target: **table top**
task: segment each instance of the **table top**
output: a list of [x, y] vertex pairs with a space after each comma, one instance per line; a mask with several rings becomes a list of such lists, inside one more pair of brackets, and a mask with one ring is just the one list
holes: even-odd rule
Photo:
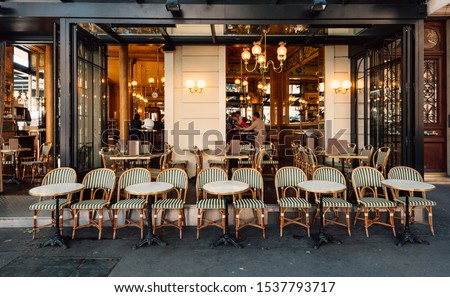
[[243, 182], [230, 180], [225, 180], [227, 181], [219, 181], [208, 183], [204, 185], [203, 184], [203, 189], [207, 192], [211, 194], [220, 195], [230, 195], [242, 193], [248, 190], [249, 189], [249, 185], [248, 184]]
[[114, 155], [110, 156], [110, 160], [148, 160], [159, 157], [163, 154], [158, 153], [160, 154], [137, 155], [134, 156], [130, 155]]
[[29, 148], [11, 148], [7, 149], [1, 149], [1, 153], [14, 153], [18, 152], [31, 151], [31, 149]]
[[394, 179], [385, 179], [381, 181], [381, 185], [398, 190], [411, 191], [430, 191], [435, 189], [435, 186], [431, 184], [424, 182], [406, 180]]
[[249, 157], [249, 155], [247, 154], [237, 154], [235, 155], [229, 154], [221, 156], [218, 157], [222, 157], [226, 159], [248, 159]]
[[342, 192], [346, 190], [346, 186], [340, 183], [330, 181], [314, 180], [309, 180], [307, 181], [299, 182], [298, 187], [301, 189], [308, 192], [327, 194], [328, 193], [333, 193]]
[[326, 157], [332, 158], [349, 159], [356, 159], [367, 160], [369, 156], [365, 155], [351, 154], [326, 154]]
[[33, 188], [29, 190], [29, 194], [33, 196], [54, 196], [65, 195], [74, 193], [79, 192], [84, 189], [85, 186], [81, 183], [60, 183], [56, 184], [50, 184], [38, 186]]
[[133, 195], [151, 195], [164, 193], [169, 191], [173, 189], [174, 188], [173, 184], [162, 182], [148, 182], [144, 183], [141, 183], [128, 186], [125, 188], [125, 192], [126, 192]]

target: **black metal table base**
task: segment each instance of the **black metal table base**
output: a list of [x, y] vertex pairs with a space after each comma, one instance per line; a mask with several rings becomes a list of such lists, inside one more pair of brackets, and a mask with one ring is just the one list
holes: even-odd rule
[[60, 235], [60, 223], [59, 216], [60, 218], [59, 200], [59, 196], [56, 196], [55, 199], [55, 232], [54, 236], [44, 242], [44, 243], [40, 245], [40, 247], [53, 246], [57, 245], [58, 246], [64, 248], [62, 249], [66, 249], [69, 248], [65, 244], [63, 239]]
[[320, 206], [320, 211], [319, 216], [320, 214], [319, 227], [319, 233], [312, 236], [314, 240], [314, 249], [318, 249], [321, 245], [331, 243], [335, 243], [342, 244], [342, 241], [333, 239], [332, 237], [326, 234], [325, 234], [324, 230], [323, 209], [323, 198], [321, 194], [320, 196], [320, 203], [319, 208]]
[[416, 243], [429, 245], [429, 242], [424, 240], [421, 240], [414, 235], [413, 233], [409, 232], [406, 232], [398, 234], [397, 239], [397, 246], [401, 247], [402, 246], [406, 243]]
[[67, 245], [66, 246], [63, 239], [59, 234], [55, 234], [54, 236], [46, 241], [42, 244], [41, 243], [40, 247], [53, 246], [57, 245], [58, 246], [64, 248], [62, 249], [66, 249], [68, 248]]
[[429, 245], [428, 241], [421, 240], [414, 235], [410, 230], [410, 226], [409, 199], [409, 195], [405, 195], [405, 204], [406, 208], [405, 215], [406, 216], [405, 221], [406, 219], [404, 231], [405, 232], [398, 234], [397, 239], [397, 246], [401, 247], [406, 243], [414, 243], [425, 244]]
[[231, 199], [233, 198], [230, 196], [226, 196], [224, 197], [225, 205], [225, 233], [216, 241], [211, 244], [211, 248], [213, 248], [223, 244], [224, 245], [226, 246], [230, 244], [238, 248], [243, 248], [243, 246], [237, 242], [237, 240], [231, 235], [229, 231], [228, 216], [229, 216], [228, 209], [228, 205]]
[[138, 244], [133, 247], [133, 249], [137, 249], [145, 245], [149, 245], [150, 246], [154, 243], [161, 246], [165, 246], [168, 244], [159, 239], [159, 237], [153, 234], [152, 219], [152, 211], [150, 205], [152, 203], [148, 202], [146, 207], [147, 215], [147, 234], [145, 238], [141, 240]]
[[154, 235], [150, 233], [136, 245], [135, 244], [134, 249], [140, 248], [141, 247], [145, 245], [151, 245], [154, 243], [157, 245], [166, 246], [167, 244], [161, 240], [160, 241], [159, 237]]
[[14, 184], [19, 184], [22, 182], [14, 176], [13, 177], [6, 181], [5, 183], [9, 184], [16, 183]]

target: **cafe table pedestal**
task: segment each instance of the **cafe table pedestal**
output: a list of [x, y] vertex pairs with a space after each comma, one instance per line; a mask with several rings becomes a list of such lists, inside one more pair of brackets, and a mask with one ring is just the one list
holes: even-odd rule
[[431, 191], [435, 189], [435, 186], [431, 184], [423, 182], [393, 179], [386, 179], [381, 181], [381, 185], [397, 190], [404, 191], [406, 192], [405, 197], [405, 220], [404, 232], [397, 235], [397, 246], [401, 247], [406, 243], [410, 243], [429, 244], [429, 242], [424, 240], [419, 239], [410, 229], [409, 193], [411, 190], [412, 192], [419, 191]]
[[[125, 192], [126, 192], [132, 195], [144, 196], [157, 195], [159, 194], [164, 195], [175, 187], [172, 184], [163, 182], [147, 182], [143, 183], [131, 185], [125, 188]], [[147, 235], [138, 244], [133, 247], [133, 249], [137, 249], [145, 245], [151, 245], [154, 243], [158, 245], [164, 246], [168, 245], [153, 233], [152, 220], [152, 203], [149, 198], [146, 205], [147, 217]]]
[[80, 183], [61, 183], [57, 184], [49, 184], [36, 187], [29, 190], [29, 194], [33, 196], [45, 197], [46, 196], [54, 196], [55, 202], [55, 235], [40, 245], [41, 247], [52, 246], [56, 245], [66, 249], [67, 247], [65, 244], [63, 239], [60, 234], [60, 221], [59, 219], [60, 215], [59, 200], [59, 196], [68, 195], [82, 191], [84, 189], [84, 185]]
[[318, 249], [321, 245], [335, 242], [341, 245], [342, 241], [338, 240], [334, 240], [330, 235], [326, 234], [324, 229], [323, 210], [323, 194], [331, 194], [346, 191], [346, 186], [342, 184], [336, 182], [317, 180], [309, 180], [307, 181], [299, 182], [298, 186], [300, 189], [306, 191], [304, 192], [316, 193], [320, 195], [319, 206], [320, 213], [319, 228], [319, 234], [313, 234], [312, 236], [314, 240], [314, 249]]
[[233, 195], [237, 195], [241, 194], [249, 189], [249, 185], [246, 183], [238, 181], [226, 180], [228, 181], [220, 181], [208, 183], [203, 186], [203, 190], [209, 193], [214, 195], [223, 196], [225, 203], [225, 233], [217, 240], [211, 244], [211, 247], [216, 247], [222, 244], [226, 246], [230, 244], [235, 247], [242, 248], [242, 245], [239, 244], [234, 236], [230, 234], [229, 226], [228, 221], [228, 206], [231, 200]]

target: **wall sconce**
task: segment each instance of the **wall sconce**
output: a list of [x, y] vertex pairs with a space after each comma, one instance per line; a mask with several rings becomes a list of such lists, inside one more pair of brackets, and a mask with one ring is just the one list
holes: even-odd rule
[[205, 88], [206, 84], [204, 80], [200, 80], [196, 81], [192, 80], [187, 80], [186, 82], [186, 86], [192, 94], [196, 92], [201, 93], [204, 88]]
[[342, 83], [342, 84], [337, 80], [333, 80], [331, 84], [331, 86], [334, 90], [336, 94], [339, 93], [345, 94], [351, 87], [352, 85], [350, 81], [348, 80], [344, 80]]

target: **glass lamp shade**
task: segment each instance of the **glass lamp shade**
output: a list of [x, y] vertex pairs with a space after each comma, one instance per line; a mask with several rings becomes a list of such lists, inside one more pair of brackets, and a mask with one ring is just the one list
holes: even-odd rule
[[255, 42], [254, 41], [253, 46], [251, 50], [253, 55], [257, 56], [261, 54], [262, 53], [262, 49], [260, 45], [260, 42]]
[[284, 42], [280, 42], [277, 50], [278, 60], [280, 61], [284, 61], [286, 59], [287, 51], [286, 47]]
[[346, 90], [351, 88], [351, 84], [352, 85], [350, 81], [348, 80], [344, 80], [342, 84], [342, 88]]
[[152, 77], [151, 76], [148, 80], [150, 84], [153, 84], [155, 81], [156, 80]]
[[241, 55], [241, 58], [246, 62], [250, 59], [251, 55], [249, 51], [248, 52], [248, 48], [244, 48], [244, 49]]
[[241, 80], [238, 78], [237, 77], [234, 81], [235, 85], [240, 85], [241, 84]]
[[195, 83], [194, 80], [187, 80], [185, 84], [187, 88], [191, 89], [195, 87]]
[[331, 87], [336, 90], [337, 89], [341, 88], [340, 87], [340, 82], [337, 80], [333, 80], [331, 83]]
[[205, 88], [206, 84], [207, 83], [203, 80], [198, 80], [197, 82], [197, 86], [200, 90], [201, 89]]
[[258, 57], [258, 62], [260, 65], [264, 65], [266, 62], [266, 58], [264, 54], [259, 54]]

